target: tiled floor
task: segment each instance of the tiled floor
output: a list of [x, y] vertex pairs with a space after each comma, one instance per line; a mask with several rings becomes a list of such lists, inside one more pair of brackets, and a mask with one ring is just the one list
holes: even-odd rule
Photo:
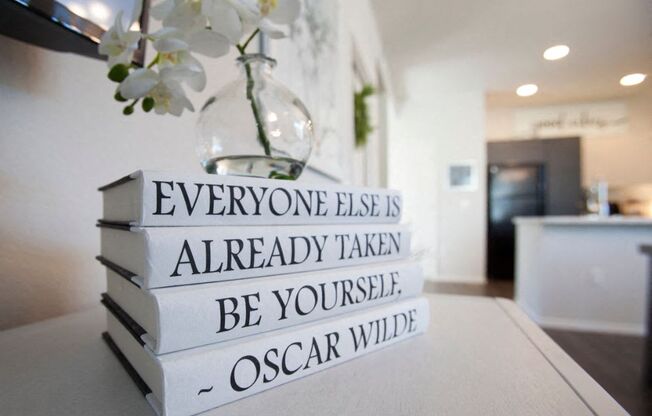
[[[554, 330], [545, 331], [579, 364], [633, 416], [652, 415], [652, 388], [642, 383], [643, 354], [645, 338], [633, 336]], [[432, 293], [440, 293], [513, 298], [514, 289], [512, 281], [491, 281], [486, 284], [466, 284], [435, 282], [427, 282], [424, 291]]]

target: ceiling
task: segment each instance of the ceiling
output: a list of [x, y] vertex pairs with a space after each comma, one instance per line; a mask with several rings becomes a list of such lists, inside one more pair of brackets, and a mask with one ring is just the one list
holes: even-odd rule
[[[406, 86], [406, 74], [416, 69], [425, 74], [445, 66], [455, 65], [454, 70], [481, 79], [487, 94], [489, 106], [511, 106], [615, 98], [648, 90], [652, 83], [652, 0], [547, 0], [543, 1], [505, 0], [404, 0], [400, 1], [372, 0], [398, 98], [409, 97], [422, 91], [410, 91]], [[565, 44], [571, 47], [570, 55], [560, 61], [547, 61], [542, 58], [543, 49], [556, 44]], [[619, 80], [623, 75], [634, 72], [648, 73], [650, 77], [640, 86], [626, 88], [619, 85]], [[523, 98], [515, 95], [516, 86], [532, 82], [539, 86], [539, 93], [531, 97]]]

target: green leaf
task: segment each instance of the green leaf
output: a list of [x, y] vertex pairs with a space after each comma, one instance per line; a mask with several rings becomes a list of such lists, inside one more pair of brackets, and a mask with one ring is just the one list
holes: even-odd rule
[[116, 91], [115, 96], [114, 94], [114, 99], [117, 101], [121, 102], [125, 102], [128, 100], [122, 96], [119, 91]]
[[112, 81], [117, 82], [122, 82], [129, 74], [129, 67], [123, 64], [117, 64], [111, 68], [108, 74], [108, 78]]
[[354, 117], [355, 139], [355, 143], [356, 147], [360, 147], [366, 145], [369, 134], [374, 131], [369, 115], [367, 104], [365, 100], [368, 97], [375, 94], [375, 88], [371, 85], [367, 84], [359, 91], [354, 93]]
[[145, 97], [142, 102], [142, 109], [146, 112], [147, 112], [151, 111], [155, 104], [155, 100], [151, 97]]
[[125, 108], [124, 106], [123, 113], [125, 115], [131, 115], [134, 111], [134, 110], [133, 106], [126, 106]]
[[367, 97], [372, 95], [375, 94], [375, 89], [372, 85], [368, 84], [366, 84], [360, 92], [363, 97]]
[[290, 174], [290, 175], [275, 171], [271, 171], [269, 175], [268, 174], [268, 178], [272, 179], [283, 180], [295, 180], [297, 179], [294, 175]]

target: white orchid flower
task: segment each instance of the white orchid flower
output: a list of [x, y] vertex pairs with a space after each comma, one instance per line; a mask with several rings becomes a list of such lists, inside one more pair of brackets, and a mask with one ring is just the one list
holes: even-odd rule
[[160, 81], [152, 90], [149, 96], [153, 98], [155, 102], [154, 110], [158, 114], [162, 115], [168, 113], [177, 116], [182, 114], [184, 109], [194, 112], [194, 107], [190, 101], [186, 96], [184, 91], [180, 83], [173, 72], [168, 72], [168, 69], [165, 68], [160, 71]]
[[137, 99], [145, 97], [156, 85], [159, 81], [159, 74], [154, 70], [147, 68], [140, 68], [130, 73], [121, 83], [118, 88], [120, 95], [126, 99]]
[[148, 37], [153, 43], [154, 48], [160, 53], [167, 53], [182, 50], [188, 50], [190, 47], [186, 39], [186, 34], [177, 28], [169, 27], [165, 27], [148, 36]]
[[162, 21], [170, 14], [175, 7], [177, 1], [173, 0], [163, 0], [151, 6], [149, 12], [151, 17], [157, 20]]
[[229, 39], [223, 34], [207, 29], [194, 31], [187, 34], [187, 40], [191, 50], [207, 57], [216, 58], [226, 55], [229, 51], [230, 45]]
[[163, 27], [173, 27], [188, 33], [193, 33], [207, 28], [209, 22], [213, 32], [226, 36], [232, 43], [236, 43], [242, 35], [242, 24], [239, 16], [230, 0], [164, 0], [151, 8], [151, 15], [156, 19], [162, 21]]
[[279, 26], [291, 24], [299, 15], [301, 8], [301, 0], [165, 0], [152, 8], [152, 16], [163, 21], [164, 27], [175, 27], [186, 32], [195, 32], [209, 24], [211, 31], [223, 35], [233, 44], [238, 44], [244, 34], [258, 28], [273, 38], [285, 37], [285, 33]]
[[206, 28], [207, 24], [207, 19], [201, 12], [201, 0], [165, 0], [151, 7], [151, 15], [156, 19], [162, 21], [164, 27], [174, 27], [180, 30], [187, 31], [192, 31]]
[[300, 0], [259, 0], [261, 12], [263, 18], [259, 27], [272, 38], [277, 37], [282, 37], [286, 36], [285, 32], [280, 29], [279, 26], [291, 25], [299, 16], [301, 11], [301, 4]]
[[301, 13], [301, 0], [230, 0], [236, 7], [243, 21], [250, 25], [255, 26], [272, 38], [281, 38], [286, 36], [285, 31], [280, 26], [288, 25], [295, 21]]
[[137, 31], [125, 31], [122, 22], [123, 11], [120, 11], [116, 16], [114, 25], [102, 35], [100, 44], [97, 51], [102, 55], [108, 56], [108, 65], [110, 68], [118, 64], [122, 64], [129, 65], [132, 61], [134, 52], [138, 47], [138, 43], [143, 35]]
[[[152, 15], [156, 18], [163, 21], [164, 30], [172, 28], [177, 29], [173, 36], [182, 40], [190, 46], [190, 50], [209, 57], [216, 58], [224, 55], [228, 53], [230, 45], [229, 39], [224, 34], [207, 28], [208, 22], [206, 16], [201, 13], [202, 2], [199, 0], [165, 0], [152, 8]], [[157, 35], [152, 35], [155, 41]]]
[[223, 34], [233, 45], [237, 44], [242, 37], [244, 32], [244, 28], [242, 18], [240, 14], [232, 1], [228, 0], [202, 0], [201, 9], [201, 13], [206, 16], [213, 31]]
[[[142, 108], [146, 113], [152, 109], [159, 114], [169, 113], [179, 117], [185, 109], [194, 111], [192, 104], [186, 96], [182, 83], [197, 91], [204, 90], [206, 83], [206, 73], [201, 63], [193, 56], [194, 52], [211, 57], [219, 57], [228, 53], [231, 45], [236, 45], [241, 53], [245, 53], [246, 47], [259, 30], [274, 38], [284, 37], [282, 26], [291, 24], [300, 14], [302, 0], [163, 0], [151, 8], [151, 16], [163, 22], [163, 28], [152, 34], [142, 34], [137, 31], [125, 31], [122, 22], [122, 12], [118, 13], [113, 27], [104, 34], [99, 49], [100, 53], [109, 57], [109, 79], [120, 83], [114, 99], [121, 102], [134, 100], [122, 110], [125, 115], [133, 114], [135, 104], [142, 100]], [[130, 63], [141, 39], [151, 41], [157, 52], [156, 56], [146, 68], [135, 69]], [[250, 34], [245, 43], [239, 44], [245, 33]], [[137, 8], [134, 12], [134, 20], [141, 14]]]
[[151, 97], [154, 101], [154, 109], [157, 114], [164, 114], [169, 113], [176, 116], [180, 116], [185, 108], [194, 112], [194, 107], [190, 101], [186, 96], [180, 81], [184, 76], [171, 68], [162, 68], [159, 73], [149, 68], [142, 68], [131, 73], [119, 86], [119, 91], [122, 96], [127, 99], [137, 99], [145, 97]]
[[206, 84], [206, 76], [205, 71], [202, 65], [190, 52], [190, 44], [183, 39], [183, 33], [177, 29], [173, 28], [163, 28], [151, 36], [154, 40], [153, 46], [158, 51], [159, 55], [157, 63], [160, 69], [167, 68], [173, 69], [178, 77], [196, 91], [202, 91]]

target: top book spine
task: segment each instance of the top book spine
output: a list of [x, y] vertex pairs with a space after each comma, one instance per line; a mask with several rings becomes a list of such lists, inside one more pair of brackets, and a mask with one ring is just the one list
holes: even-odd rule
[[398, 191], [376, 188], [367, 188], [325, 184], [304, 184], [299, 182], [274, 180], [259, 178], [212, 175], [182, 175], [152, 171], [138, 171], [132, 174], [98, 189], [103, 193], [103, 217], [99, 222], [135, 226], [203, 226], [226, 225], [286, 225], [399, 223], [401, 217], [402, 199]]

